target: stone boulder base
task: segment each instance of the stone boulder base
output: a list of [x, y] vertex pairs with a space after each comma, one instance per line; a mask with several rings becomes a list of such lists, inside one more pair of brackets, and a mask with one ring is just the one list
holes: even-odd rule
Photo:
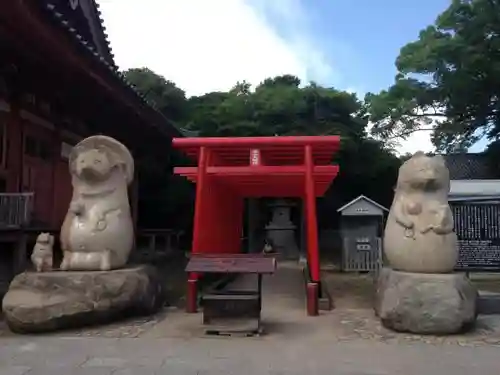
[[401, 272], [388, 269], [383, 269], [378, 279], [375, 306], [375, 312], [385, 327], [400, 332], [409, 332], [419, 334], [434, 334], [438, 335], [462, 332], [473, 326], [477, 316], [476, 307], [478, 296], [477, 290], [463, 274], [428, 274]]
[[161, 284], [154, 268], [147, 266], [138, 266], [124, 269], [108, 271], [78, 272], [67, 272], [59, 271], [38, 273], [30, 272], [23, 273], [14, 278], [4, 299], [2, 305], [4, 316], [9, 327], [13, 331], [19, 333], [30, 333], [51, 331], [68, 328], [75, 328], [87, 325], [105, 323], [128, 316], [137, 315], [144, 315], [154, 313], [163, 303]]

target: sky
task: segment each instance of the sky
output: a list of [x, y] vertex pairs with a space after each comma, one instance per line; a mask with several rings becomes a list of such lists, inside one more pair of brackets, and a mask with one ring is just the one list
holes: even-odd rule
[[[448, 7], [450, 0], [241, 0], [98, 0], [116, 62], [121, 69], [146, 67], [174, 82], [189, 96], [230, 89], [236, 82], [245, 80], [255, 86], [266, 78], [284, 74], [297, 75], [303, 82], [314, 81], [322, 85], [357, 93], [362, 99], [367, 92], [378, 92], [389, 87], [393, 83], [396, 70], [394, 63], [402, 46], [418, 38], [419, 31], [434, 22], [439, 13]], [[428, 132], [419, 132], [400, 144], [398, 152], [433, 151]]]

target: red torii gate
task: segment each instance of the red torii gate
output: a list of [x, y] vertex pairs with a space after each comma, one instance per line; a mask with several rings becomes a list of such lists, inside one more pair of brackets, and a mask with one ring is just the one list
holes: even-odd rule
[[[316, 209], [316, 198], [324, 194], [339, 171], [339, 166], [331, 164], [333, 154], [339, 149], [340, 136], [276, 136], [274, 137], [251, 137], [225, 138], [219, 137], [173, 138], [173, 145], [198, 162], [198, 167], [174, 167], [174, 173], [184, 176], [197, 185], [196, 192], [192, 253], [241, 253], [241, 233], [243, 221], [244, 198], [255, 197], [299, 197], [305, 200], [307, 245], [307, 255], [312, 285], [308, 285], [308, 301], [314, 301], [316, 307], [319, 293], [320, 271]], [[198, 274], [189, 274], [187, 306], [196, 306], [197, 292], [196, 282]], [[187, 310], [196, 310], [192, 307]]]

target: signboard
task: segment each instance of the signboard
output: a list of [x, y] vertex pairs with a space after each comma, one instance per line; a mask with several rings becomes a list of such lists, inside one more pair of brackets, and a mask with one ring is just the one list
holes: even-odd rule
[[451, 205], [454, 216], [455, 231], [457, 235], [459, 243], [459, 259], [456, 268], [457, 270], [482, 271], [500, 271], [500, 204], [467, 204], [461, 203]]
[[259, 166], [260, 164], [260, 150], [256, 149], [252, 149], [250, 152], [250, 165], [253, 166]]

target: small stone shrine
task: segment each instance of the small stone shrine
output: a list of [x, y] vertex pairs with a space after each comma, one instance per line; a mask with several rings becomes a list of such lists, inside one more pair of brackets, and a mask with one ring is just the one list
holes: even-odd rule
[[271, 204], [272, 212], [272, 221], [265, 227], [268, 239], [272, 242], [274, 250], [280, 254], [286, 259], [298, 259], [300, 253], [297, 244], [295, 236], [296, 225], [291, 220], [291, 208], [294, 207], [293, 203], [280, 199]]
[[69, 209], [61, 229], [60, 242], [63, 258], [59, 270], [52, 270], [52, 255], [53, 237], [45, 232], [40, 235], [31, 258], [37, 272], [25, 272], [15, 277], [10, 286], [2, 305], [4, 316], [11, 330], [22, 333], [50, 331], [59, 329], [106, 322], [132, 314], [145, 314], [154, 312], [161, 304], [161, 285], [153, 268], [145, 266], [126, 266], [134, 241], [134, 232], [128, 196], [128, 185], [132, 182], [134, 174], [134, 161], [128, 149], [121, 143], [110, 137], [98, 135], [84, 139], [72, 149], [69, 160], [69, 166], [72, 177], [73, 194]]
[[448, 204], [448, 195], [450, 187], [449, 172], [441, 156], [428, 157], [424, 153], [418, 152], [400, 167], [395, 194], [385, 228], [383, 248], [389, 267], [381, 270], [377, 285], [375, 311], [384, 326], [397, 331], [421, 334], [450, 334], [462, 331], [473, 326], [477, 315], [476, 309], [478, 293], [464, 273], [453, 273], [458, 257], [457, 237], [454, 231], [453, 215]]

